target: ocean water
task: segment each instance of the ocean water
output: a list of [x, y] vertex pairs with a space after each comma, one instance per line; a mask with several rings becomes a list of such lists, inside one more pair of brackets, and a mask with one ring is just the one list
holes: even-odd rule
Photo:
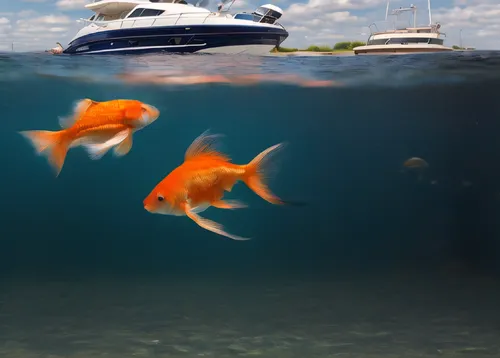
[[[0, 56], [0, 166], [1, 170], [0, 275], [0, 358], [246, 357], [278, 358], [377, 357], [491, 357], [500, 355], [500, 262], [500, 111], [498, 91], [500, 83], [500, 52], [458, 52], [450, 54], [358, 57], [332, 56], [221, 57], [214, 55], [175, 55], [132, 57], [79, 57], [5, 53]], [[305, 202], [306, 206], [274, 206], [264, 201], [240, 182], [227, 197], [245, 202], [248, 208], [235, 210], [209, 209], [201, 214], [224, 225], [229, 232], [252, 239], [242, 243], [203, 230], [188, 218], [149, 214], [141, 203], [154, 186], [182, 161], [185, 150], [206, 129], [223, 134], [222, 147], [236, 163], [247, 163], [263, 149], [283, 141], [288, 145], [277, 160], [279, 169], [269, 183], [274, 193], [285, 199]], [[162, 112], [158, 120], [134, 135], [134, 143], [129, 155], [92, 161], [82, 148], [71, 149], [57, 179], [45, 158], [38, 155], [18, 131], [35, 129], [58, 130], [58, 117], [70, 114], [74, 101], [85, 98], [101, 101], [122, 98], [137, 99], [155, 106]], [[404, 160], [419, 156], [429, 164], [421, 174], [403, 168]]]

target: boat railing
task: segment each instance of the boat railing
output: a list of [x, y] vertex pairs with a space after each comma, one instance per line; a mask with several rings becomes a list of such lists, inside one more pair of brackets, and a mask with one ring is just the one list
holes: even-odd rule
[[286, 30], [284, 26], [280, 23], [279, 22], [275, 22], [274, 25], [279, 26], [284, 30]]
[[[208, 18], [222, 16], [222, 14], [212, 12], [208, 13], [194, 12], [182, 12], [184, 13], [168, 14], [159, 16], [128, 18], [104, 21], [100, 20], [99, 21], [80, 18], [78, 22], [82, 22], [86, 25], [93, 24], [99, 27], [115, 29], [124, 27], [124, 24], [132, 23], [131, 26], [126, 26], [126, 28], [134, 28], [136, 21], [151, 21], [147, 26], [154, 26], [159, 21], [163, 22], [157, 26], [176, 25], [183, 19], [188, 18], [198, 18], [203, 21], [199, 23], [204, 24]], [[285, 30], [284, 26], [276, 21], [274, 25], [279, 26]], [[231, 15], [226, 13], [225, 17], [234, 17]], [[176, 21], [169, 22], [170, 18], [171, 19]], [[114, 26], [118, 24], [120, 26]]]
[[[377, 33], [386, 32], [396, 32], [405, 30], [409, 28], [413, 28], [413, 26], [406, 21], [392, 21], [386, 20], [388, 21], [379, 21], [371, 23], [368, 27], [372, 35]], [[423, 26], [416, 26], [419, 27], [428, 27], [428, 25]]]
[[[211, 13], [189, 12], [183, 12], [185, 13], [166, 14], [166, 15], [146, 17], [140, 17], [128, 18], [104, 21], [100, 21], [85, 19], [78, 20], [86, 24], [84, 25], [93, 24], [99, 27], [108, 28], [123, 28], [124, 24], [132, 23], [132, 25], [125, 28], [133, 28], [137, 21], [143, 22], [144, 21], [153, 21], [147, 26], [155, 26], [156, 23], [160, 21], [163, 22], [170, 19], [175, 20], [171, 23], [162, 24], [159, 26], [170, 25], [177, 25], [180, 20], [187, 18], [199, 18], [203, 20], [201, 23], [205, 23], [208, 18], [211, 17], [220, 16], [216, 13], [210, 12]], [[118, 27], [114, 26], [119, 23]]]

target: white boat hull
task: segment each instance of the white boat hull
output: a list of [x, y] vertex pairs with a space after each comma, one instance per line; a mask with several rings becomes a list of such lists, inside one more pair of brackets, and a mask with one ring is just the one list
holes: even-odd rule
[[440, 45], [433, 45], [429, 44], [423, 45], [422, 44], [414, 45], [390, 44], [392, 45], [373, 45], [359, 46], [352, 49], [356, 55], [367, 54], [407, 54], [424, 53], [428, 53], [445, 52], [454, 51], [453, 48]]

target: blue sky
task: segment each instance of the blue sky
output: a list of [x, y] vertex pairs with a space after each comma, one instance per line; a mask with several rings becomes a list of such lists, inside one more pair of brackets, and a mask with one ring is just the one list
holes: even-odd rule
[[[237, 0], [231, 10], [245, 10], [250, 11], [260, 4], [271, 3], [281, 7], [285, 12], [280, 22], [290, 31], [290, 36], [283, 45], [289, 47], [304, 47], [312, 44], [321, 45], [332, 45], [339, 41], [356, 40], [366, 40], [369, 32], [367, 25], [384, 19], [386, 0]], [[53, 47], [56, 41], [66, 45], [82, 25], [75, 22], [80, 17], [88, 18], [92, 13], [83, 7], [90, 0], [19, 0], [15, 1], [3, 1], [0, 13], [0, 50], [10, 50], [12, 41], [17, 51], [42, 50]], [[448, 45], [459, 44], [459, 33], [462, 28], [463, 46], [471, 46], [481, 49], [500, 49], [500, 0], [432, 0], [433, 22], [440, 22], [446, 35], [445, 43]], [[428, 24], [427, 0], [393, 0], [390, 7], [408, 6], [412, 3], [418, 7], [417, 21], [420, 24]], [[211, 0], [209, 9], [215, 9], [218, 0]]]

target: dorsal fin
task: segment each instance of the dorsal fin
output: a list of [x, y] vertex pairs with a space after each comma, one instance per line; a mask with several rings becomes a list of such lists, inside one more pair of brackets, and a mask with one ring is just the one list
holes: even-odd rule
[[216, 150], [217, 139], [224, 135], [218, 134], [210, 134], [208, 129], [206, 131], [204, 132], [194, 140], [187, 150], [185, 154], [185, 161], [191, 160], [197, 157], [201, 156], [205, 156], [216, 157], [223, 160], [230, 161], [230, 157]]
[[62, 128], [68, 128], [78, 121], [87, 110], [93, 105], [99, 103], [90, 99], [86, 98], [86, 99], [79, 100], [74, 103], [73, 113], [67, 116], [63, 117], [59, 117], [59, 123]]

